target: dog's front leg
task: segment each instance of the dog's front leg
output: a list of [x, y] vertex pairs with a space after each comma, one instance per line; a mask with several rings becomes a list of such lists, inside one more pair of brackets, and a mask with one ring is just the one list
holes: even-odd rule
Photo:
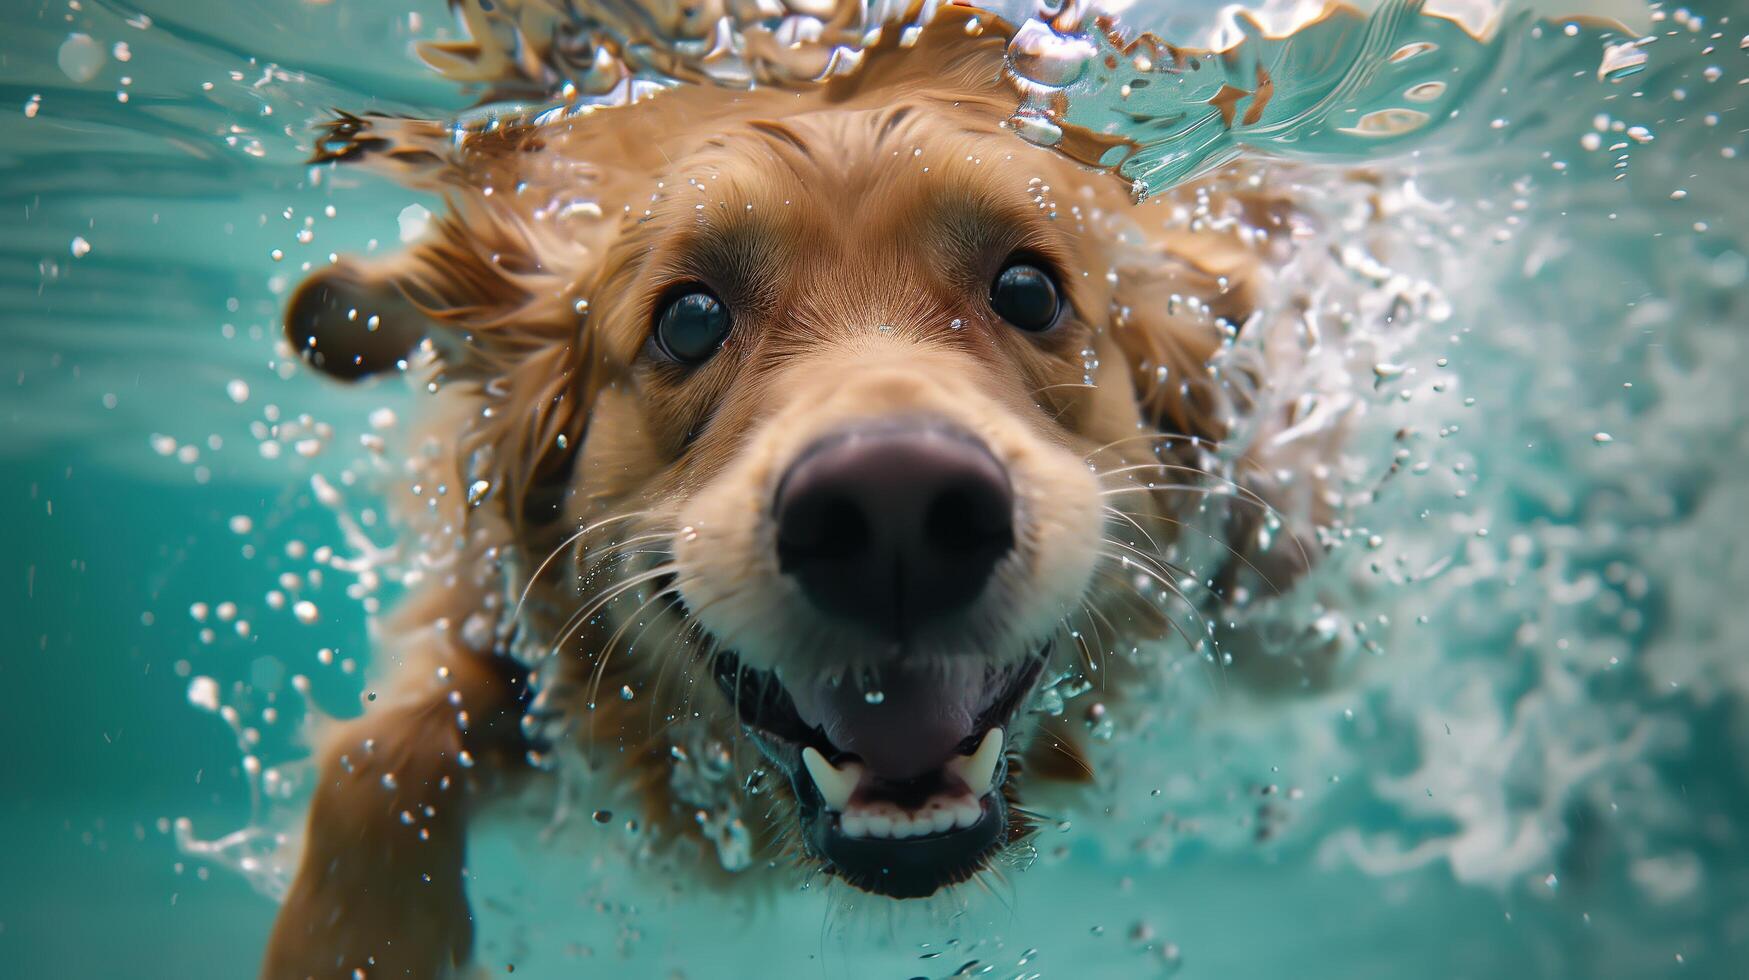
[[455, 650], [443, 638], [432, 638], [432, 649], [416, 652], [402, 670], [403, 688], [356, 719], [338, 726], [323, 741], [300, 869], [274, 927], [260, 975], [266, 980], [362, 976], [436, 978], [459, 974], [471, 955], [473, 926], [464, 886], [467, 818], [484, 793], [522, 763], [523, 749], [519, 726], [525, 675], [509, 659]]

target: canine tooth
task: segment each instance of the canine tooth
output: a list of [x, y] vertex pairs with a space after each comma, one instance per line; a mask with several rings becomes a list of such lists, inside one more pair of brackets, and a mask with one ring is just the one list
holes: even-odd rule
[[842, 769], [831, 766], [817, 750], [810, 746], [802, 749], [802, 761], [819, 790], [827, 809], [842, 812], [847, 810], [851, 796], [859, 783], [862, 772], [861, 764], [849, 762]]
[[987, 732], [972, 755], [958, 757], [948, 762], [948, 769], [960, 777], [974, 798], [981, 797], [991, 789], [994, 772], [1002, 754], [1004, 733], [1001, 727], [994, 727]]

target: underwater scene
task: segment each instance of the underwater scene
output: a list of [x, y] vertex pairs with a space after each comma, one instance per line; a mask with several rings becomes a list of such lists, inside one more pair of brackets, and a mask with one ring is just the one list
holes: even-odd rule
[[1215, 3], [1179, 0], [0, 0], [0, 745], [0, 977], [1624, 978], [1749, 976], [1749, 533], [1749, 169], [1749, 3], [1525, 0]]

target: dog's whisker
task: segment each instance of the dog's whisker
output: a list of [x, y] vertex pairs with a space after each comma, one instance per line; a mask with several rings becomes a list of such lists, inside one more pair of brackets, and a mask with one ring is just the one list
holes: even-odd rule
[[[1136, 464], [1101, 473], [1101, 477], [1115, 476], [1146, 469], [1153, 469], [1187, 473], [1208, 478], [1228, 487], [1242, 499], [1250, 503], [1285, 526], [1289, 523], [1288, 517], [1252, 489], [1232, 479], [1200, 468], [1171, 463], [1160, 462]], [[1289, 533], [1288, 537], [1294, 541], [1299, 551], [1303, 570], [1311, 569], [1311, 559], [1298, 535]], [[1103, 496], [1109, 496], [1128, 491], [1157, 489], [1153, 487], [1128, 486], [1101, 491]], [[1161, 484], [1158, 489], [1167, 490], [1185, 488], [1183, 484]]]
[[1253, 572], [1277, 595], [1283, 595], [1283, 590], [1237, 548], [1198, 525], [1176, 519], [1167, 515], [1146, 513], [1132, 515], [1119, 509], [1106, 505], [1104, 509], [1109, 514], [1123, 518], [1147, 537], [1156, 554], [1162, 551], [1136, 520], [1139, 519], [1157, 520], [1179, 528], [1195, 531], [1221, 547]]
[[1147, 540], [1152, 552], [1156, 554], [1164, 554], [1165, 550], [1141, 524], [1130, 514], [1116, 507], [1102, 502], [1102, 510], [1109, 516], [1118, 518], [1128, 523]]
[[567, 537], [556, 546], [552, 550], [529, 577], [520, 594], [511, 616], [512, 621], [519, 619], [522, 610], [532, 590], [548, 568], [569, 546], [602, 527], [615, 523], [646, 516], [650, 511], [633, 511], [627, 513], [610, 516], [580, 529]]
[[[614, 588], [625, 580], [619, 575], [609, 572], [608, 566], [616, 562], [622, 562], [637, 555], [654, 555], [660, 558], [671, 557], [664, 552], [643, 551], [632, 553], [619, 550], [666, 536], [658, 532], [649, 532], [615, 544], [594, 555], [587, 565], [577, 572], [578, 580], [582, 582], [590, 582], [601, 576], [611, 576], [608, 584], [582, 601], [586, 603], [607, 590]], [[567, 618], [558, 635], [561, 641], [568, 638], [569, 632], [580, 624], [581, 617], [574, 614]]]
[[[586, 548], [577, 552], [578, 561], [585, 561], [585, 575], [595, 575], [612, 563], [639, 554], [649, 554], [653, 552], [632, 550], [655, 541], [670, 541], [672, 536], [667, 530], [652, 530], [622, 539], [597, 548]], [[668, 554], [668, 548], [659, 553]]]
[[560, 647], [573, 638], [572, 634], [591, 616], [624, 593], [640, 585], [676, 572], [675, 566], [668, 563], [619, 581], [598, 593], [568, 618], [547, 651], [548, 656], [556, 655]]
[[[1101, 552], [1103, 557], [1124, 569], [1135, 569], [1152, 580], [1178, 600], [1197, 621], [1201, 632], [1213, 636], [1213, 627], [1198, 604], [1192, 601], [1187, 594], [1172, 581], [1170, 572], [1189, 578], [1184, 572], [1168, 567], [1147, 567], [1152, 564], [1151, 557]], [[1198, 585], [1218, 600], [1218, 596], [1205, 584], [1197, 581]], [[1133, 592], [1140, 593], [1133, 582], [1129, 584]]]
[[1072, 620], [1076, 615], [1083, 614], [1086, 607], [1086, 599], [1077, 601], [1076, 606], [1059, 619], [1059, 628], [1073, 640], [1078, 651], [1080, 660], [1090, 672], [1096, 672], [1098, 667], [1084, 637]]
[[1059, 389], [1073, 389], [1096, 390], [1098, 385], [1083, 382], [1081, 383], [1058, 383], [1047, 385], [1034, 389], [1029, 397], [1036, 397], [1046, 392]]
[[1193, 448], [1205, 447], [1212, 451], [1218, 451], [1223, 444], [1219, 441], [1196, 435], [1165, 432], [1145, 432], [1134, 434], [1108, 442], [1086, 453], [1083, 458], [1088, 462], [1092, 462], [1095, 456], [1121, 445], [1143, 440], [1170, 443], [1176, 441], [1187, 443]]
[[[1131, 566], [1139, 569], [1172, 595], [1196, 616], [1206, 629], [1207, 623], [1195, 606], [1181, 590], [1158, 574], [1131, 561]], [[1200, 647], [1200, 641], [1193, 638], [1172, 616], [1166, 616], [1166, 621], [1185, 641], [1192, 650]], [[1150, 601], [1148, 597], [1139, 590], [1134, 583], [1117, 573], [1115, 569], [1107, 569], [1105, 573], [1109, 575], [1145, 602]], [[1106, 554], [1105, 558], [1121, 563], [1123, 556]]]
[[1081, 604], [1088, 630], [1093, 638], [1093, 644], [1098, 653], [1100, 682], [1103, 687], [1109, 672], [1105, 669], [1109, 652], [1105, 640], [1101, 635], [1095, 617], [1099, 614], [1089, 599], [1084, 598]]
[[[648, 597], [629, 615], [625, 617], [620, 625], [608, 639], [597, 656], [591, 690], [589, 694], [589, 702], [594, 703], [598, 701], [600, 683], [606, 672], [606, 667], [611, 657], [620, 650], [619, 641], [631, 624], [636, 621], [645, 609], [675, 593], [675, 588], [671, 583]], [[635, 647], [638, 640], [648, 628], [647, 624], [624, 650], [628, 656]]]
[[[1207, 591], [1207, 585], [1190, 569], [1173, 562], [1157, 552], [1150, 552], [1108, 535], [1102, 535], [1100, 539], [1102, 544], [1113, 546], [1122, 550], [1124, 554], [1113, 554], [1101, 551], [1103, 557], [1119, 561], [1120, 564], [1130, 564], [1145, 563], [1163, 575], [1175, 576], [1194, 581]], [[1210, 589], [1209, 594], [1218, 599]]]
[[[689, 666], [697, 661], [690, 648], [705, 634], [701, 622], [680, 612], [673, 617], [678, 621], [672, 645], [672, 655], [659, 658], [661, 663], [654, 681], [646, 693], [648, 708], [646, 723], [653, 730], [666, 727], [674, 722], [658, 726], [655, 717], [656, 708], [665, 701], [664, 685], [670, 676], [680, 679], [687, 675]], [[676, 712], [677, 718], [685, 713], [691, 705], [689, 691]], [[671, 675], [670, 669], [677, 662], [682, 664], [681, 669]], [[633, 639], [633, 647], [642, 640], [642, 630], [639, 636]], [[673, 595], [678, 596], [682, 594], [677, 582]]]
[[[1072, 751], [1063, 745], [1055, 737], [1046, 733], [1047, 747], [1071, 760], [1075, 766], [1085, 773], [1090, 780], [1095, 777], [1095, 773], [1091, 766], [1077, 753]], [[1038, 814], [1028, 814], [1034, 816]]]

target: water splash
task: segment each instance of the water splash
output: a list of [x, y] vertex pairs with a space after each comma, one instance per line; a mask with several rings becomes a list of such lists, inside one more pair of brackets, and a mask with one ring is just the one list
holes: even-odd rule
[[[1411, 148], [1431, 148], [1442, 132], [1493, 114], [1495, 106], [1518, 106], [1552, 93], [1567, 94], [1573, 67], [1598, 65], [1600, 75], [1619, 82], [1644, 62], [1638, 39], [1613, 21], [1577, 16], [1546, 20], [1521, 7], [1499, 12], [1479, 28], [1413, 0], [1389, 0], [1370, 13], [1334, 2], [1273, 32], [1261, 15], [1232, 7], [1209, 48], [1186, 46], [1122, 23], [1115, 17], [1071, 4], [1049, 20], [1029, 19], [1019, 26], [1010, 47], [1009, 72], [1023, 99], [1012, 123], [1023, 137], [1129, 179], [1139, 200], [1229, 162], [1246, 150], [1302, 159], [1375, 161]], [[1443, 153], [1473, 151], [1456, 138], [1438, 146]]]

